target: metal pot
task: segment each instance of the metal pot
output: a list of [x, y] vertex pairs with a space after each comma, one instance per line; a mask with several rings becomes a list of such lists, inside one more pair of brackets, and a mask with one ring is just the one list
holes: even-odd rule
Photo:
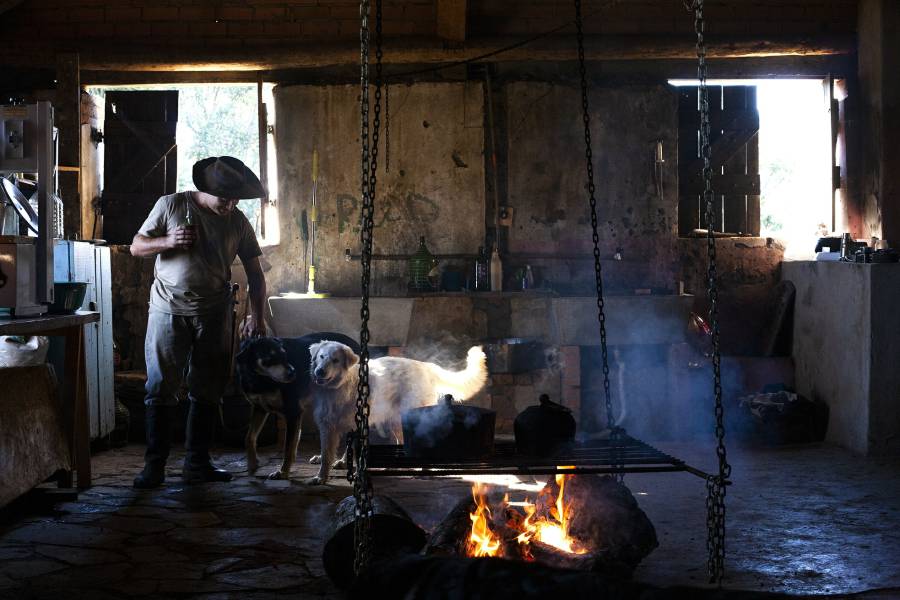
[[493, 452], [493, 447], [496, 415], [496, 411], [454, 402], [452, 395], [445, 395], [438, 404], [409, 410], [402, 414], [402, 424], [405, 452], [407, 456], [435, 459], [475, 459], [487, 457]]
[[514, 422], [514, 430], [517, 449], [519, 453], [537, 456], [552, 456], [570, 448], [574, 441], [576, 429], [576, 423], [570, 409], [557, 403], [551, 401], [548, 395], [542, 394], [539, 399], [540, 405], [528, 407], [517, 416]]

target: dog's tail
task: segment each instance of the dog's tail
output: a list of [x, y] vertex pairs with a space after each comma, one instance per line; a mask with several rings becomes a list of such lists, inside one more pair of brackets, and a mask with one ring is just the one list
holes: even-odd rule
[[481, 346], [474, 346], [467, 352], [467, 361], [465, 369], [461, 371], [450, 371], [434, 365], [434, 372], [438, 378], [437, 386], [439, 395], [451, 394], [458, 400], [470, 399], [484, 387], [488, 375], [486, 363], [486, 356]]

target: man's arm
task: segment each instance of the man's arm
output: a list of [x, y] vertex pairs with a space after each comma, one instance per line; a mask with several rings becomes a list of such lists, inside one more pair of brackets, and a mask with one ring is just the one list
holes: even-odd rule
[[155, 237], [146, 236], [139, 233], [134, 236], [130, 249], [132, 255], [138, 257], [151, 257], [167, 250], [179, 248], [184, 249], [190, 248], [196, 239], [196, 233], [193, 227], [179, 227], [166, 235]]
[[244, 324], [242, 333], [242, 337], [251, 337], [256, 335], [265, 336], [267, 331], [265, 319], [265, 309], [267, 297], [266, 283], [259, 257], [254, 258], [242, 261], [247, 278], [249, 287], [250, 312], [248, 318]]

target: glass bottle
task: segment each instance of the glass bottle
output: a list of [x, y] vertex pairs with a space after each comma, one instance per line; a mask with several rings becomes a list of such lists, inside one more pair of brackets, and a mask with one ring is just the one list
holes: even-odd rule
[[488, 266], [488, 259], [483, 246], [478, 248], [478, 256], [475, 262], [474, 285], [474, 290], [479, 292], [484, 291], [488, 291], [489, 287]]
[[502, 291], [503, 274], [502, 273], [502, 264], [497, 247], [495, 246], [491, 255], [490, 264], [490, 273], [491, 291], [497, 292]]
[[425, 244], [425, 236], [420, 236], [419, 248], [409, 259], [408, 265], [409, 271], [409, 286], [412, 291], [432, 291], [432, 286], [429, 278], [429, 274], [437, 264], [433, 256], [427, 248]]

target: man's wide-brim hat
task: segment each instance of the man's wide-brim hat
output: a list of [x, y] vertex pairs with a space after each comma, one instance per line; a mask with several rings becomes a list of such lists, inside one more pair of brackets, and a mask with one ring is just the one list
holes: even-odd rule
[[259, 179], [243, 162], [236, 158], [228, 156], [204, 158], [194, 164], [192, 174], [194, 183], [198, 191], [204, 192], [221, 198], [240, 199], [251, 199], [265, 197], [266, 193]]

